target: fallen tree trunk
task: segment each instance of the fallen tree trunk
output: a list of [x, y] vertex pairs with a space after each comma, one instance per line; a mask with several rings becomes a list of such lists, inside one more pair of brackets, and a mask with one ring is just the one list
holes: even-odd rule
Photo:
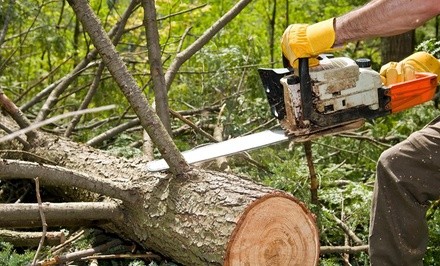
[[[0, 230], [0, 240], [11, 243], [15, 247], [37, 247], [40, 241], [43, 234], [40, 232], [25, 232], [6, 230]], [[45, 244], [52, 246], [58, 245], [64, 243], [66, 237], [63, 232], [47, 232], [45, 235]]]
[[[46, 219], [47, 225], [52, 226], [68, 225], [73, 226], [90, 225], [94, 221], [106, 221], [119, 219], [121, 215], [117, 204], [113, 203], [91, 202], [79, 202], [75, 203], [43, 203], [41, 207]], [[0, 204], [0, 228], [22, 228], [41, 227], [41, 223], [40, 210], [38, 204], [20, 203], [22, 204]]]
[[[96, 190], [89, 186], [90, 191], [106, 195], [104, 187], [109, 189], [109, 195], [114, 195], [119, 186], [121, 194], [127, 193], [131, 196], [122, 196], [121, 210], [123, 218], [114, 220], [112, 226], [106, 228], [145, 247], [185, 265], [317, 265], [319, 253], [318, 233], [314, 218], [302, 203], [289, 194], [263, 186], [243, 177], [217, 172], [194, 169], [184, 178], [177, 178], [170, 174], [160, 173], [151, 173], [145, 170], [146, 162], [141, 159], [128, 160], [111, 156], [102, 151], [58, 137], [41, 133], [44, 143], [30, 151], [37, 155], [64, 167], [69, 174], [84, 173], [94, 179]], [[28, 171], [26, 178], [39, 177], [42, 184], [56, 185], [63, 188], [64, 193], [72, 193], [77, 200], [90, 200], [91, 196], [87, 193], [78, 193], [77, 189], [71, 190], [63, 185], [45, 181], [44, 171]], [[7, 160], [2, 160], [0, 166], [0, 176], [7, 177]], [[34, 163], [35, 169], [44, 169], [47, 165]], [[13, 174], [18, 178], [19, 171]], [[82, 187], [80, 181], [77, 186]]]

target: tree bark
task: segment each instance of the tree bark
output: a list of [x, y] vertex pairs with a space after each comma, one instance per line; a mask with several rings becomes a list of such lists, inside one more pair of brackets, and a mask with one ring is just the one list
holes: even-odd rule
[[[181, 179], [165, 173], [150, 173], [145, 170], [146, 161], [140, 159], [128, 160], [111, 156], [104, 152], [63, 138], [39, 132], [45, 142], [31, 151], [40, 157], [44, 157], [51, 161], [58, 162], [58, 166], [24, 163], [33, 169], [23, 169], [27, 179], [38, 176], [42, 184], [63, 187], [63, 194], [72, 195], [78, 200], [90, 200], [90, 194], [78, 192], [70, 186], [88, 187], [93, 191], [103, 195], [118, 196], [118, 186], [120, 191], [122, 218], [113, 220], [113, 224], [103, 227], [141, 245], [185, 265], [317, 265], [319, 250], [318, 231], [313, 216], [304, 205], [291, 195], [256, 183], [248, 179], [231, 174], [195, 169], [188, 173], [188, 179]], [[0, 160], [1, 176], [6, 176], [10, 170], [7, 166], [8, 160]], [[12, 127], [10, 123], [0, 116], [0, 123]], [[62, 169], [78, 169], [67, 173]], [[16, 177], [21, 173], [17, 170], [13, 175]], [[80, 177], [82, 181], [75, 181], [75, 177]], [[44, 174], [44, 169], [57, 172], [48, 172]], [[62, 182], [69, 185], [64, 188]]]
[[146, 34], [148, 53], [148, 57], [150, 64], [150, 70], [153, 83], [153, 87], [155, 94], [155, 102], [156, 112], [167, 130], [170, 134], [172, 133], [168, 102], [167, 89], [164, 76], [161, 57], [162, 53], [159, 41], [159, 35], [156, 18], [156, 9], [154, 0], [142, 0], [142, 4], [144, 11], [144, 23]]
[[111, 129], [102, 133], [87, 141], [87, 144], [95, 147], [100, 145], [105, 141], [110, 139], [114, 137], [128, 129], [139, 125], [141, 121], [137, 118], [135, 118], [125, 123], [118, 125], [118, 126]]
[[[19, 108], [3, 93], [2, 89], [0, 89], [0, 107], [4, 108], [8, 113], [16, 122], [20, 127], [21, 128], [25, 128], [29, 126], [30, 122], [25, 116]], [[37, 137], [36, 133], [33, 131], [29, 131], [31, 132], [26, 133], [28, 141], [31, 142]]]
[[394, 36], [383, 38], [381, 40], [381, 48], [382, 64], [385, 64], [391, 61], [397, 62], [412, 54], [414, 52], [415, 40], [415, 30], [406, 33]]
[[[90, 224], [90, 221], [114, 220], [122, 218], [118, 205], [114, 203], [84, 202], [78, 202], [76, 203], [43, 203], [42, 207], [48, 226], [73, 225]], [[37, 204], [22, 203], [20, 204], [0, 204], [0, 228], [22, 228], [41, 227], [41, 223], [39, 207]]]
[[322, 246], [320, 249], [321, 254], [340, 253], [352, 254], [356, 254], [362, 252], [368, 252], [368, 245], [364, 245], [360, 246]]
[[[0, 232], [0, 238], [3, 241], [8, 242], [14, 245], [14, 247], [37, 247], [39, 243], [42, 236], [42, 232], [25, 232], [6, 230], [1, 229]], [[45, 243], [51, 246], [58, 245], [64, 242], [66, 238], [65, 234], [62, 232], [47, 232], [45, 236]]]

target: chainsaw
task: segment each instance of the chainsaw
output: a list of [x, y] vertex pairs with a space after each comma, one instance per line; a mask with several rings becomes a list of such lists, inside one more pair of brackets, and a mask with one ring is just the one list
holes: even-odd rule
[[[437, 88], [437, 75], [430, 73], [416, 73], [414, 80], [402, 82], [388, 86], [383, 85], [379, 73], [371, 69], [371, 62], [367, 59], [352, 60], [346, 57], [335, 57], [322, 55], [318, 66], [309, 67], [309, 58], [299, 58], [298, 68], [258, 69], [262, 83], [270, 108], [271, 114], [279, 121], [280, 129], [268, 130], [199, 147], [181, 153], [187, 162], [191, 164], [206, 161], [268, 146], [287, 141], [303, 142], [325, 135], [332, 135], [357, 129], [363, 126], [365, 121], [405, 110], [433, 99]], [[164, 159], [147, 162], [147, 170], [152, 172], [167, 170], [168, 166]], [[284, 66], [289, 65], [284, 59]]]

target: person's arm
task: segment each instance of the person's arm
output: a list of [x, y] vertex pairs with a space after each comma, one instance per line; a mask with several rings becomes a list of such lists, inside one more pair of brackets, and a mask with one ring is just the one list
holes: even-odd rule
[[334, 46], [338, 46], [351, 41], [361, 40], [373, 37], [382, 37], [400, 34], [416, 28], [440, 13], [440, 0], [374, 0], [360, 8], [335, 19], [334, 25], [336, 34], [335, 42]]

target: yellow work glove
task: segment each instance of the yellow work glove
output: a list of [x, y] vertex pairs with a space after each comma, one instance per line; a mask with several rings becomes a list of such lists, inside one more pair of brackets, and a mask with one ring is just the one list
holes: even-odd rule
[[431, 73], [436, 74], [440, 77], [440, 61], [430, 54], [425, 52], [418, 52], [413, 54], [399, 62], [391, 62], [381, 67], [380, 73], [382, 81], [382, 83], [386, 86], [401, 82], [408, 81], [416, 78], [415, 73], [418, 72], [427, 72]]
[[291, 66], [294, 66], [295, 62], [298, 58], [313, 58], [310, 61], [310, 66], [319, 64], [319, 62], [316, 58], [319, 54], [330, 51], [335, 41], [334, 18], [311, 25], [305, 24], [292, 24], [286, 29], [282, 37], [281, 44], [283, 54], [288, 59]]

